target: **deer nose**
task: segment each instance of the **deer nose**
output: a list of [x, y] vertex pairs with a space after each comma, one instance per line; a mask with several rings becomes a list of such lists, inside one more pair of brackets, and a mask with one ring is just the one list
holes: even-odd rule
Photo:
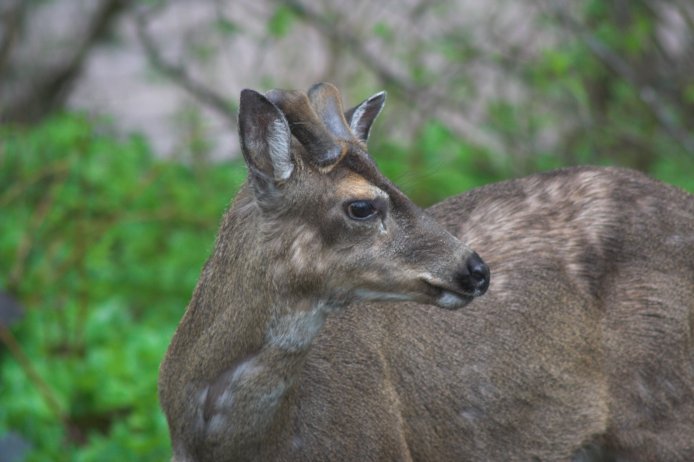
[[479, 296], [485, 293], [489, 286], [490, 278], [490, 269], [477, 253], [473, 252], [467, 259], [457, 276], [457, 281], [465, 291], [475, 296]]

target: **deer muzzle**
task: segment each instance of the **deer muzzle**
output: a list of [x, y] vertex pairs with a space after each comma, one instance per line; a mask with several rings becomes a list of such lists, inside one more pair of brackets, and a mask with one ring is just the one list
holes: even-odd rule
[[471, 302], [474, 298], [482, 295], [487, 291], [490, 281], [490, 271], [487, 265], [476, 252], [472, 252], [460, 265], [451, 278], [444, 280], [429, 274], [425, 275], [421, 278], [425, 285], [427, 294], [432, 298], [437, 306], [450, 310], [455, 310], [463, 307]]

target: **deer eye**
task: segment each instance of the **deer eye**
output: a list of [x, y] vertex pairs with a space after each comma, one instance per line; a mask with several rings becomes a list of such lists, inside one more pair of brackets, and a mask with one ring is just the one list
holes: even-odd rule
[[366, 220], [372, 217], [378, 213], [378, 210], [376, 206], [372, 201], [362, 200], [351, 202], [346, 205], [346, 210], [347, 214], [351, 219], [358, 220]]

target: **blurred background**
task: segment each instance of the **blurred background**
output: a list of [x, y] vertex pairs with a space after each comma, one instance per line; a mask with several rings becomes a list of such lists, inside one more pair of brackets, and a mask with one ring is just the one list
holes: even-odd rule
[[449, 0], [351, 0], [197, 0], [0, 0], [0, 461], [162, 461], [171, 457], [167, 429], [156, 399], [156, 378], [159, 364], [212, 245], [221, 214], [246, 175], [236, 140], [236, 100], [241, 89], [306, 88], [318, 81], [330, 81], [341, 87], [346, 105], [352, 105], [385, 88], [389, 101], [372, 133], [370, 149], [381, 169], [423, 207], [443, 198], [486, 183], [561, 166], [579, 164], [624, 165], [694, 192], [694, 4], [689, 0]]

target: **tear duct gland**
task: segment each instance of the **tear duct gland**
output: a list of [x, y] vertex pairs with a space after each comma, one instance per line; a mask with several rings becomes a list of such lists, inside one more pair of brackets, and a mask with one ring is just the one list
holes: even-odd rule
[[[595, 455], [633, 460], [689, 460], [694, 458], [691, 435], [694, 428], [692, 332], [694, 203], [692, 197], [632, 172], [612, 169], [574, 169], [490, 186], [444, 202], [424, 213], [380, 174], [365, 149], [369, 131], [386, 98], [381, 92], [345, 112], [336, 87], [321, 83], [305, 92], [273, 90], [265, 95], [246, 89], [241, 95], [238, 132], [250, 176], [224, 217], [215, 245], [161, 367], [158, 393], [169, 422], [175, 461], [284, 460], [582, 460]], [[645, 262], [667, 261], [668, 275], [643, 271]], [[471, 242], [495, 271], [491, 287], [488, 265], [457, 238]]]

